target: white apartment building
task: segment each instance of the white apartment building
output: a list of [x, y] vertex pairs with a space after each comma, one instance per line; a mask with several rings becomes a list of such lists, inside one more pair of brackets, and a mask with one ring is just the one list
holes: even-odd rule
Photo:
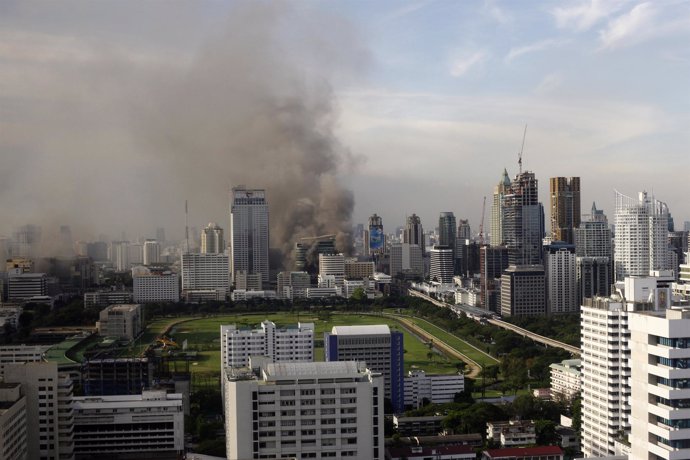
[[28, 459], [51, 458], [65, 460], [73, 458], [73, 446], [72, 432], [73, 418], [71, 406], [72, 402], [72, 383], [67, 374], [58, 374], [57, 363], [39, 362], [7, 364], [5, 368], [5, 383], [19, 383], [26, 398]]
[[630, 375], [628, 337], [628, 317], [624, 301], [619, 295], [609, 298], [595, 298], [585, 299], [581, 311], [582, 387], [582, 450], [585, 457], [603, 457], [615, 454], [614, 443], [620, 432], [629, 430], [628, 418], [630, 411], [629, 401], [630, 391], [628, 380]]
[[17, 383], [0, 383], [0, 458], [5, 459], [22, 460], [26, 460], [28, 455], [26, 397], [21, 394], [21, 384]]
[[554, 363], [550, 365], [550, 388], [552, 397], [555, 399], [563, 398], [569, 400], [576, 396], [581, 391], [581, 380], [582, 376], [581, 369], [581, 360], [577, 359], [565, 360], [560, 363]]
[[184, 451], [184, 419], [182, 394], [168, 394], [161, 390], [143, 391], [141, 395], [127, 395], [84, 397], [73, 397], [74, 419], [74, 451], [77, 460], [96, 458], [103, 456], [122, 455], [129, 459], [177, 459]]
[[314, 323], [299, 323], [295, 326], [277, 327], [272, 321], [266, 320], [261, 323], [261, 329], [238, 328], [234, 325], [220, 325], [221, 367], [243, 367], [248, 365], [250, 356], [267, 356], [278, 362], [292, 361], [301, 362], [308, 362], [313, 361], [314, 337]]
[[464, 376], [461, 374], [451, 374], [443, 375], [427, 374], [422, 370], [409, 371], [404, 380], [404, 399], [406, 408], [418, 408], [427, 402], [439, 404], [453, 402], [456, 393], [464, 392]]
[[335, 286], [319, 286], [322, 287], [342, 287], [345, 276], [345, 258], [343, 254], [335, 254], [331, 255], [325, 254], [319, 254], [319, 284], [321, 284], [321, 279], [330, 276], [334, 277]]
[[131, 341], [138, 337], [144, 329], [144, 322], [142, 308], [140, 304], [123, 304], [119, 305], [111, 305], [100, 311], [99, 316], [99, 320], [96, 324], [99, 334], [102, 336], [114, 337], [119, 339]]
[[652, 270], [664, 270], [673, 269], [672, 260], [668, 253], [668, 225], [669, 211], [666, 204], [648, 196], [646, 192], [640, 192], [637, 199], [631, 198], [616, 192], [615, 231], [614, 257], [615, 265], [615, 280], [620, 281], [629, 276], [648, 276]]
[[629, 318], [631, 359], [631, 453], [629, 458], [633, 460], [664, 459], [668, 460], [690, 458], [690, 308], [673, 307], [664, 311], [642, 312], [631, 313]]
[[145, 267], [140, 266], [132, 269], [133, 285], [133, 299], [135, 303], [166, 302], [178, 302], [180, 299], [180, 283], [178, 274], [170, 271], [165, 271], [151, 270]]
[[454, 265], [454, 260], [453, 249], [448, 246], [433, 246], [430, 252], [430, 272], [429, 277], [432, 282], [449, 285], [453, 283]]
[[45, 296], [47, 293], [47, 285], [48, 279], [46, 273], [21, 273], [19, 268], [8, 273], [8, 301], [21, 301], [34, 297]]
[[181, 256], [182, 276], [182, 292], [204, 290], [216, 290], [219, 300], [224, 300], [229, 289], [230, 285], [229, 256], [221, 253], [186, 253]]
[[250, 368], [225, 368], [223, 375], [224, 384], [227, 457], [231, 459], [268, 458], [321, 458], [375, 460], [384, 459], [383, 404], [383, 377], [365, 368], [363, 363], [349, 362], [277, 363], [264, 362], [255, 374]]
[[586, 299], [581, 309], [582, 419], [582, 450], [586, 457], [616, 455], [615, 443], [622, 433], [628, 433], [630, 429], [630, 377], [631, 357], [630, 352], [628, 318], [630, 312], [660, 310], [670, 307], [670, 287], [657, 287], [667, 284], [664, 280], [652, 277], [627, 277], [622, 284], [624, 286], [609, 298], [599, 297]]

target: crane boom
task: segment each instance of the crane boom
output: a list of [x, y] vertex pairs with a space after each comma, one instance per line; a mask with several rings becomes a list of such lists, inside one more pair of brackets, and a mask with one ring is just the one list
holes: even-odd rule
[[523, 134], [523, 138], [520, 152], [519, 153], [518, 166], [519, 164], [519, 172], [521, 175], [522, 171], [522, 158], [524, 147], [526, 135], [527, 128], [527, 124], [526, 123]]

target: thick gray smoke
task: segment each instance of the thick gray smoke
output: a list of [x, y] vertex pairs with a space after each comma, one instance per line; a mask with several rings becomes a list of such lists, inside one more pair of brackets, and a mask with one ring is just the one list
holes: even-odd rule
[[114, 237], [124, 230], [131, 236], [165, 225], [173, 235], [182, 236], [184, 199], [189, 200], [191, 220], [196, 223], [218, 220], [227, 229], [230, 187], [238, 185], [266, 189], [270, 207], [272, 246], [281, 247], [287, 256], [299, 237], [335, 233], [345, 249], [353, 205], [353, 195], [343, 187], [339, 177], [352, 161], [348, 150], [332, 135], [337, 112], [332, 87], [332, 78], [355, 77], [364, 59], [348, 25], [321, 13], [287, 10], [283, 4], [253, 3], [235, 6], [229, 18], [192, 56], [180, 56], [180, 61], [133, 62], [126, 52], [89, 49], [86, 60], [73, 67], [52, 66], [53, 78], [38, 81], [41, 91], [59, 95], [51, 102], [28, 108], [27, 118], [39, 117], [34, 141], [22, 143], [19, 136], [15, 148], [28, 150], [12, 158], [22, 174], [40, 173], [22, 193], [16, 180], [4, 183], [3, 208], [8, 209], [7, 201], [23, 195], [35, 208], [18, 214], [22, 221], [46, 225], [70, 224], [76, 237], [88, 238], [102, 232]]

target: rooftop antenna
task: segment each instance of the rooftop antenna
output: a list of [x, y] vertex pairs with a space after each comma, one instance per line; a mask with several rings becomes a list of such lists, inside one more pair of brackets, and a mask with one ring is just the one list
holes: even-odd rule
[[521, 175], [522, 171], [522, 158], [524, 147], [526, 134], [527, 128], [527, 124], [525, 124], [525, 128], [524, 128], [522, 144], [521, 149], [519, 153], [518, 166], [519, 164], [519, 172]]
[[189, 254], [189, 237], [188, 216], [188, 202], [189, 201], [185, 200], [185, 229], [186, 249], [186, 253]]

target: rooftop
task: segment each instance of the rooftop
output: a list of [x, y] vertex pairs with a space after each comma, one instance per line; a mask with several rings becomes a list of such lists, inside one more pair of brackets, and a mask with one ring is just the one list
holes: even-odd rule
[[294, 362], [276, 363], [269, 363], [265, 365], [265, 371], [268, 376], [273, 377], [296, 377], [326, 375], [353, 375], [360, 376], [360, 368], [358, 363], [353, 361], [341, 361], [339, 362], [308, 362], [298, 363]]
[[410, 459], [421, 458], [428, 458], [431, 456], [459, 455], [460, 454], [472, 454], [474, 457], [474, 449], [472, 446], [464, 445], [455, 445], [451, 446], [419, 447], [408, 446], [408, 447], [389, 448], [388, 451], [393, 458], [406, 458]]
[[337, 335], [390, 335], [390, 330], [388, 325], [360, 325], [356, 326], [334, 326], [332, 329], [332, 334]]
[[539, 446], [535, 447], [508, 448], [498, 449], [490, 449], [483, 452], [493, 458], [516, 457], [531, 457], [538, 456], [559, 455], [563, 455], [564, 451], [558, 446]]

